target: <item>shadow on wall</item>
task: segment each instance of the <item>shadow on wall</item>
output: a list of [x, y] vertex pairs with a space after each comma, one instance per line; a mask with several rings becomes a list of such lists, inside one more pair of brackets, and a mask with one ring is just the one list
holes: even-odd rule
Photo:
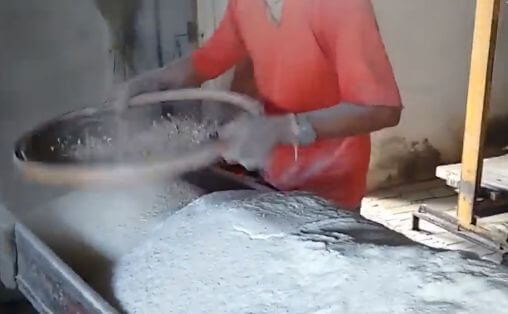
[[377, 176], [383, 175], [382, 182], [377, 182], [376, 187], [383, 187], [390, 186], [407, 182], [413, 182], [428, 179], [432, 177], [436, 168], [441, 162], [441, 153], [430, 143], [428, 139], [425, 139], [420, 142], [414, 141], [408, 142], [408, 140], [402, 137], [392, 137], [387, 139], [383, 139], [378, 145], [383, 148], [383, 152], [370, 167], [375, 169]]
[[[390, 137], [392, 138], [383, 139], [378, 143], [379, 147], [383, 147], [383, 151], [371, 166], [371, 169], [375, 169], [376, 180], [374, 188], [382, 188], [407, 183], [431, 179], [435, 178], [435, 170], [437, 166], [449, 163], [459, 162], [459, 160], [449, 160], [445, 159], [437, 148], [426, 138], [421, 141], [409, 141], [402, 137]], [[491, 118], [488, 124], [484, 153], [485, 158], [498, 156], [506, 153], [508, 145], [508, 115]], [[457, 134], [457, 141], [462, 141], [463, 133]]]
[[484, 153], [486, 157], [491, 157], [500, 155], [502, 153], [506, 153], [508, 146], [508, 114], [496, 117], [490, 119], [487, 130], [485, 147], [485, 151]]

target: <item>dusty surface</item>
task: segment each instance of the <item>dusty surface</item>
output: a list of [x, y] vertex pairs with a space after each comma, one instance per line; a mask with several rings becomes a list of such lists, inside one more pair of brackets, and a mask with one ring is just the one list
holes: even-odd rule
[[113, 286], [116, 297], [127, 313], [425, 313], [505, 313], [508, 303], [508, 272], [506, 268], [489, 263], [467, 258], [462, 253], [437, 251], [417, 244], [398, 234], [359, 216], [337, 212], [319, 199], [302, 194], [264, 194], [236, 200], [225, 199], [219, 194], [212, 194], [198, 200], [161, 222], [142, 243], [120, 259], [113, 271]]

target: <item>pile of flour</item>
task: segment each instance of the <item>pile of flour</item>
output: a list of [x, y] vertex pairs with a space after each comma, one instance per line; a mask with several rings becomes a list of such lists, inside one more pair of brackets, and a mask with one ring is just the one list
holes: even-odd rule
[[226, 200], [218, 193], [199, 199], [160, 223], [143, 242], [116, 263], [113, 273], [113, 291], [126, 313], [433, 313], [505, 313], [508, 306], [508, 270], [501, 266], [469, 258], [458, 252], [441, 252], [418, 245], [392, 231], [359, 216], [337, 212], [320, 199], [305, 194], [266, 194], [243, 197], [239, 200]]

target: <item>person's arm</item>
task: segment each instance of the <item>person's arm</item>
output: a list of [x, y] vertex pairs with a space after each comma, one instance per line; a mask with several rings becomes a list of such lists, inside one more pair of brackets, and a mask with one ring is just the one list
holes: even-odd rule
[[315, 27], [317, 39], [328, 58], [332, 61], [338, 76], [340, 92], [344, 102], [332, 107], [302, 114], [312, 123], [318, 138], [327, 138], [351, 136], [373, 132], [384, 128], [396, 126], [399, 122], [402, 108], [400, 96], [391, 65], [387, 56], [377, 24], [373, 8], [370, 0], [344, 0], [340, 1], [327, 1], [321, 2], [321, 7], [317, 7], [315, 13]]
[[401, 107], [379, 106], [370, 106], [340, 103], [339, 105], [324, 109], [314, 111], [303, 114], [311, 123], [318, 138], [332, 138], [352, 136], [370, 133], [376, 131], [386, 128], [396, 126], [400, 122], [401, 111]]
[[239, 33], [235, 16], [236, 4], [236, 0], [230, 0], [227, 7], [225, 14], [218, 28], [207, 42], [201, 47], [188, 56], [173, 62], [162, 68], [150, 71], [133, 78], [127, 82], [126, 86], [128, 90], [128, 97], [132, 97], [144, 93], [170, 89], [174, 89], [199, 86], [207, 80], [215, 78], [246, 58], [247, 54], [243, 41]]
[[188, 56], [172, 62], [164, 67], [146, 72], [133, 78], [126, 82], [126, 86], [128, 90], [128, 97], [133, 97], [145, 93], [171, 89], [175, 89], [188, 87], [199, 86], [204, 82], [198, 75], [192, 64], [191, 57]]

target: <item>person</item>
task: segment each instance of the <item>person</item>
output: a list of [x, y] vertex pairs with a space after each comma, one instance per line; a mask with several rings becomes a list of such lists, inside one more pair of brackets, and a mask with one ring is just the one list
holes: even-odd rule
[[228, 145], [223, 155], [226, 160], [239, 163], [249, 169], [260, 169], [268, 182], [283, 191], [301, 190], [314, 193], [335, 203], [345, 210], [358, 210], [365, 193], [370, 156], [370, 133], [381, 129], [395, 126], [399, 123], [402, 107], [398, 87], [379, 31], [372, 4], [367, 0], [229, 0], [223, 19], [215, 32], [203, 46], [184, 58], [175, 61], [162, 68], [142, 74], [126, 82], [122, 90], [125, 98], [152, 91], [197, 86], [218, 76], [248, 59], [252, 64], [258, 95], [264, 104], [266, 115], [254, 118], [241, 118], [226, 126], [219, 136]]

